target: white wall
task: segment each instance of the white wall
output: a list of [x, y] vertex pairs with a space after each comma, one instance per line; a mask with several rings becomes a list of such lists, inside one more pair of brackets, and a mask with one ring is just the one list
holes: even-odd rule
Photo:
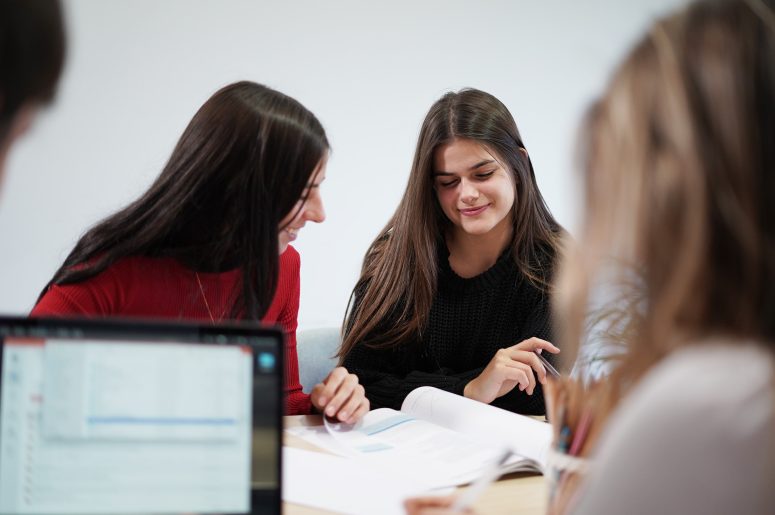
[[578, 122], [588, 103], [601, 89], [611, 69], [654, 17], [682, 0], [488, 1], [430, 0], [392, 0], [388, 2], [312, 0], [259, 2], [252, 0], [66, 0], [70, 51], [57, 102], [41, 116], [34, 130], [12, 152], [0, 203], [0, 312], [27, 313], [40, 291], [84, 229], [140, 194], [161, 169], [179, 135], [198, 107], [219, 87], [242, 78], [262, 82], [297, 98], [319, 116], [334, 148], [323, 193], [329, 219], [321, 226], [307, 226], [295, 244], [302, 255], [301, 328], [339, 324], [366, 248], [394, 210], [403, 191], [421, 121], [430, 105], [444, 92], [471, 85], [494, 94], [510, 107], [534, 162], [541, 189], [558, 220], [571, 230], [576, 226], [578, 201], [572, 156]]

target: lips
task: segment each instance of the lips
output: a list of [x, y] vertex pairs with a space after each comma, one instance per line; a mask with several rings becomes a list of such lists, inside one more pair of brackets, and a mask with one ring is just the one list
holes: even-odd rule
[[464, 216], [476, 216], [484, 212], [489, 206], [489, 204], [481, 206], [463, 209], [459, 209], [460, 214]]
[[299, 229], [300, 228], [287, 228], [284, 230], [288, 236], [289, 240], [290, 241], [294, 241], [297, 237]]

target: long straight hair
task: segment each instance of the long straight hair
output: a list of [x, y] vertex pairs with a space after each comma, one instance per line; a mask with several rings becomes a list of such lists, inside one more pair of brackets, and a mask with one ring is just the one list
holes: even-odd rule
[[[376, 347], [398, 345], [424, 329], [437, 288], [439, 245], [445, 245], [443, 236], [451, 223], [440, 208], [433, 184], [433, 155], [437, 148], [458, 138], [477, 141], [496, 154], [512, 175], [515, 189], [515, 200], [512, 212], [513, 238], [511, 244], [513, 257], [522, 274], [542, 288], [546, 287], [562, 229], [551, 214], [538, 188], [533, 167], [515, 122], [507, 108], [494, 96], [474, 88], [444, 94], [430, 109], [422, 125], [406, 190], [396, 212], [371, 245], [364, 260], [360, 277], [351, 296], [352, 308], [345, 318], [343, 343], [338, 355], [343, 358], [359, 342]], [[353, 296], [358, 296], [357, 302], [352, 302]]]
[[129, 256], [171, 257], [195, 271], [217, 272], [237, 268], [242, 270], [242, 289], [232, 305], [231, 318], [260, 319], [269, 307], [276, 289], [279, 271], [278, 226], [300, 200], [307, 184], [329, 147], [324, 130], [314, 115], [295, 100], [268, 87], [250, 82], [237, 82], [218, 91], [200, 108], [184, 131], [162, 173], [139, 199], [99, 223], [82, 236], [48, 284], [70, 284], [84, 281], [100, 273], [121, 258]]
[[694, 3], [674, 16], [658, 22], [623, 62], [588, 119], [584, 156], [586, 216], [579, 244], [564, 263], [556, 291], [556, 311], [562, 321], [561, 341], [568, 352], [577, 347], [584, 333], [584, 309], [596, 282], [612, 261], [625, 268], [613, 285], [629, 295], [621, 305], [628, 310], [626, 330], [619, 331], [624, 354], [609, 383], [611, 388], [605, 410], [609, 410], [653, 365], [679, 347], [716, 337], [759, 342], [775, 352], [775, 113], [775, 17], [772, 0], [714, 0]]

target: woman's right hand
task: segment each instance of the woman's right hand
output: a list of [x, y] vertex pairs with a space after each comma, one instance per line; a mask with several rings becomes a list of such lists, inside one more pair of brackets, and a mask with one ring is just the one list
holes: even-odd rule
[[541, 384], [546, 383], [546, 371], [536, 353], [545, 350], [554, 354], [559, 353], [560, 349], [549, 342], [538, 338], [532, 337], [516, 345], [498, 351], [481, 374], [467, 384], [464, 390], [464, 396], [488, 404], [519, 386], [520, 391], [524, 391], [531, 396], [536, 386], [536, 375]]

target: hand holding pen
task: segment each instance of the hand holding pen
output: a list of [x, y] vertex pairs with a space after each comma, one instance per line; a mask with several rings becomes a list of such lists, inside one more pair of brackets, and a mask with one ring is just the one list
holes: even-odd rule
[[555, 354], [561, 350], [548, 341], [533, 337], [513, 346], [499, 350], [484, 369], [481, 374], [467, 384], [464, 389], [464, 396], [488, 404], [516, 388], [532, 396], [537, 383], [545, 384], [548, 373], [557, 372], [552, 366], [549, 372], [545, 365], [546, 361], [541, 354], [542, 350]]

